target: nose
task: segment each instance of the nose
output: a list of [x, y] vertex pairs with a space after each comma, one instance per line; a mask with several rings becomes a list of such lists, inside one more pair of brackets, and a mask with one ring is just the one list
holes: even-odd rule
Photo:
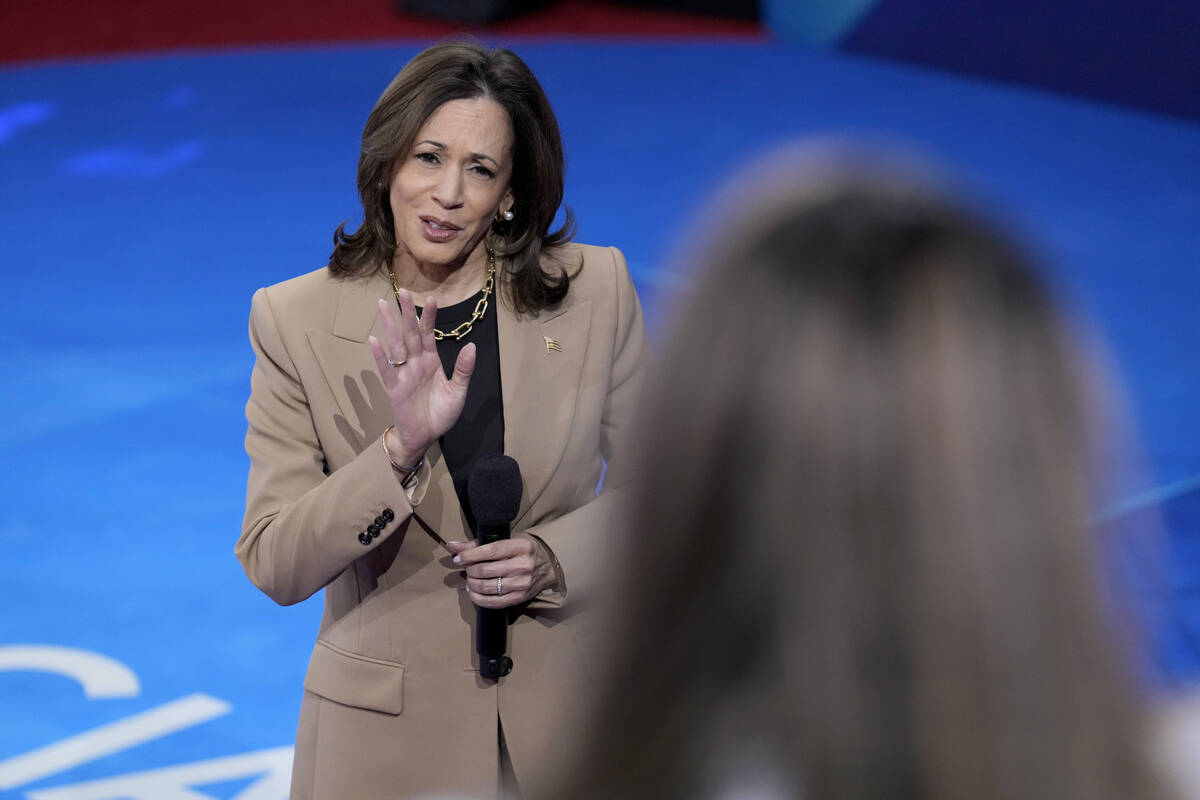
[[438, 177], [438, 180], [434, 188], [433, 199], [444, 208], [450, 209], [460, 207], [463, 202], [464, 177], [461, 170], [449, 168], [442, 170]]

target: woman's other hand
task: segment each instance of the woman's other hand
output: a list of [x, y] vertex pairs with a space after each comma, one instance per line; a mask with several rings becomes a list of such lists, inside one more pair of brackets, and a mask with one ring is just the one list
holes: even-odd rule
[[386, 346], [373, 336], [369, 337], [368, 343], [391, 403], [395, 425], [387, 445], [393, 459], [400, 464], [416, 464], [430, 446], [455, 423], [462, 411], [470, 378], [474, 368], [476, 351], [474, 344], [468, 344], [459, 353], [451, 377], [446, 378], [436, 347], [434, 332], [437, 308], [432, 297], [427, 301], [423, 314], [419, 319], [410, 292], [401, 288], [398, 292], [401, 314], [387, 300], [379, 299], [379, 305]]
[[552, 554], [542, 542], [530, 534], [523, 533], [478, 547], [475, 542], [447, 542], [446, 547], [456, 554], [454, 561], [465, 573], [468, 596], [476, 606], [496, 609], [517, 605], [532, 599], [556, 583], [557, 573]]

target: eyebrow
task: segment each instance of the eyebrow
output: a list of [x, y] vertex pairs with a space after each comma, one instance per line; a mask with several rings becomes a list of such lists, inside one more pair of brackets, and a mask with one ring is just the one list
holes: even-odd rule
[[[498, 167], [500, 166], [497, 160], [488, 155], [480, 153], [471, 153], [470, 156], [477, 160], [485, 160], [490, 161]], [[446, 144], [432, 140], [422, 140], [416, 144], [429, 144], [434, 146], [439, 149], [446, 149]]]

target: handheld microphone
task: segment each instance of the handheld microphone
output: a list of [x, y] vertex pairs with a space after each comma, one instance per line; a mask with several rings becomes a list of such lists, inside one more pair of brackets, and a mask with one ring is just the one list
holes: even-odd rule
[[[468, 483], [468, 498], [477, 523], [476, 541], [481, 545], [510, 537], [510, 524], [517, 517], [523, 486], [518, 463], [506, 454], [481, 457], [472, 468]], [[479, 660], [480, 675], [494, 681], [510, 673], [514, 662], [506, 655], [508, 616], [508, 609], [492, 609], [477, 607], [475, 645]]]

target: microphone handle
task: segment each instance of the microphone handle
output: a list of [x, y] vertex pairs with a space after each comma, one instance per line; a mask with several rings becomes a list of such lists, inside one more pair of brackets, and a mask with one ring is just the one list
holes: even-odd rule
[[476, 637], [476, 649], [479, 656], [480, 672], [483, 677], [494, 680], [509, 674], [512, 668], [512, 659], [506, 655], [507, 643], [507, 609], [477, 608]]
[[[480, 672], [483, 677], [494, 680], [509, 674], [512, 668], [512, 660], [506, 655], [507, 639], [508, 613], [507, 609], [492, 609], [477, 607], [476, 634], [476, 651], [479, 657]], [[510, 537], [509, 525], [485, 525], [481, 523], [478, 527], [477, 543], [482, 545]]]

